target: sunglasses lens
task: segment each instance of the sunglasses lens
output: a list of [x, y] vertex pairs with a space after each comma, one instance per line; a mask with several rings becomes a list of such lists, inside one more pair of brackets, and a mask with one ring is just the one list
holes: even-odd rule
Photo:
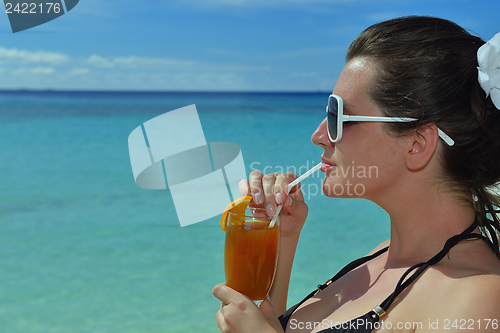
[[337, 133], [338, 111], [338, 102], [336, 98], [332, 97], [329, 98], [328, 107], [328, 112], [327, 119], [330, 136], [334, 142], [337, 138]]

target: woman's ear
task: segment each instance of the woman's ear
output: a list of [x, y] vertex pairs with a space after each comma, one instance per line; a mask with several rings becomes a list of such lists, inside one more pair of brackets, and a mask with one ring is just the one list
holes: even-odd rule
[[434, 124], [428, 124], [418, 129], [415, 133], [410, 136], [411, 141], [409, 141], [410, 146], [407, 153], [406, 164], [409, 170], [417, 171], [423, 168], [428, 164], [436, 149], [439, 139], [438, 127]]

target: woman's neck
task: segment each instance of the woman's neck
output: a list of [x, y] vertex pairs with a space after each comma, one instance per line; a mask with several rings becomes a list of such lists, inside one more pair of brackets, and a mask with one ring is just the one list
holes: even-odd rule
[[391, 240], [388, 255], [388, 265], [400, 265], [413, 264], [417, 261], [426, 261], [442, 249], [447, 239], [464, 231], [473, 223], [475, 216], [474, 209], [465, 200], [456, 198], [451, 194], [435, 188], [433, 193], [428, 187], [420, 191], [416, 187], [403, 196], [399, 196], [391, 201], [386, 200], [386, 204], [382, 206], [389, 214], [391, 218]]

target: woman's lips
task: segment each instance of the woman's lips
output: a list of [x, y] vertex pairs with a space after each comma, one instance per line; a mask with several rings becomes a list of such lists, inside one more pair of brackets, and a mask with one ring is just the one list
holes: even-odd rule
[[330, 169], [336, 166], [334, 165], [329, 163], [322, 159], [323, 165], [321, 166], [321, 170], [322, 172], [326, 172]]

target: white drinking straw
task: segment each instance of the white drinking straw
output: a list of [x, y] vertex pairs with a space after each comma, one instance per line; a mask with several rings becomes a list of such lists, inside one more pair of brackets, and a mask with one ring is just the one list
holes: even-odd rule
[[[313, 173], [320, 169], [323, 163], [321, 162], [309, 170], [289, 184], [287, 188], [287, 195], [293, 187], [309, 176]], [[275, 227], [274, 226], [280, 213], [282, 209], [283, 204], [280, 204], [277, 208], [276, 212], [272, 220], [269, 225], [269, 228]]]

